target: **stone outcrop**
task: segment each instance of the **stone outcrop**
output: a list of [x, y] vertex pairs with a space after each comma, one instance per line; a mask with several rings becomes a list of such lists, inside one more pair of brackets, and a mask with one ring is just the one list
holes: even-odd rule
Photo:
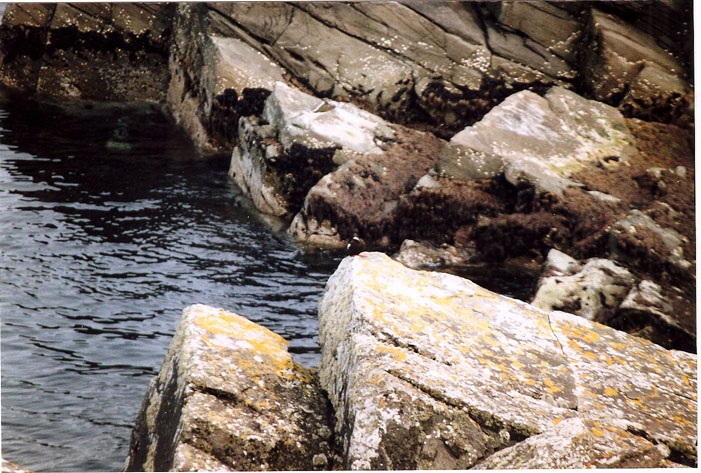
[[173, 12], [172, 5], [147, 3], [89, 3], [73, 4], [63, 3], [47, 4], [12, 4], [6, 8], [0, 33], [0, 80], [3, 84], [25, 91], [44, 95], [92, 100], [164, 102], [168, 85], [168, 50], [171, 39]]
[[[523, 302], [500, 296], [456, 275], [412, 270], [380, 253], [365, 253], [344, 259], [329, 280], [319, 306], [322, 359], [318, 374], [293, 363], [282, 338], [236, 314], [198, 304], [185, 310], [159, 375], [151, 381], [134, 429], [126, 471], [247, 470], [588, 468], [696, 466], [697, 460], [697, 356], [663, 347], [563, 311], [544, 311]], [[550, 271], [576, 271], [576, 264], [562, 254], [551, 257]]]
[[[693, 97], [688, 81], [691, 28], [689, 5], [685, 2], [646, 3], [644, 8], [629, 2], [587, 4], [560, 2], [472, 2], [332, 3], [225, 2], [169, 5], [139, 4], [107, 4], [9, 5], [0, 34], [3, 46], [0, 79], [8, 85], [43, 94], [105, 100], [155, 100], [168, 103], [168, 109], [205, 151], [221, 151], [234, 145], [231, 125], [258, 108], [279, 75], [317, 96], [358, 103], [393, 122], [427, 125], [445, 138], [474, 122], [512, 93], [525, 89], [541, 91], [558, 84], [620, 108], [629, 116], [688, 124], [693, 120]], [[668, 20], [655, 23], [656, 14]]]
[[272, 332], [236, 314], [202, 305], [194, 305], [185, 309], [159, 375], [150, 384], [132, 434], [130, 450], [125, 467], [126, 471], [267, 470], [331, 470], [335, 460], [329, 422], [328, 403], [319, 386], [316, 374], [295, 363], [286, 348], [287, 342]]
[[167, 108], [177, 123], [181, 124], [199, 147], [208, 151], [229, 152], [237, 141], [237, 128], [240, 117], [261, 113], [264, 102], [276, 81], [283, 80], [284, 70], [268, 57], [255, 49], [239, 38], [231, 36], [226, 28], [227, 22], [204, 4], [196, 3], [179, 3], [175, 8], [173, 35], [169, 56], [170, 81], [168, 87]]
[[478, 123], [461, 131], [451, 139], [451, 144], [458, 149], [456, 153], [450, 153], [437, 163], [437, 170], [455, 178], [466, 180], [490, 178], [502, 173], [512, 185], [527, 184], [540, 193], [547, 192], [561, 194], [564, 189], [575, 184], [570, 178], [574, 174], [596, 165], [617, 166], [624, 163], [636, 152], [634, 139], [627, 128], [623, 117], [617, 110], [600, 102], [589, 101], [574, 93], [560, 87], [553, 87], [542, 97], [528, 91], [513, 94], [492, 110]]
[[447, 274], [412, 271], [378, 253], [364, 253], [344, 260], [330, 280], [319, 306], [322, 359], [319, 377], [335, 408], [337, 440], [347, 469], [480, 468], [654, 467], [696, 464], [696, 356], [662, 348], [649, 342], [564, 312], [545, 312], [527, 304], [497, 295], [463, 279]]

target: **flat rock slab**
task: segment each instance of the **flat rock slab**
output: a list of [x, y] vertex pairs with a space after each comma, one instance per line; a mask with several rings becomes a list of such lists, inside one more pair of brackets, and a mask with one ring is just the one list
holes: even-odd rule
[[331, 431], [327, 426], [328, 404], [319, 387], [315, 373], [296, 364], [287, 350], [287, 342], [276, 334], [238, 315], [203, 305], [194, 305], [185, 309], [160, 373], [151, 383], [134, 428], [126, 471], [258, 470], [298, 470], [331, 469], [332, 456], [329, 445]]
[[588, 100], [573, 92], [561, 87], [553, 87], [542, 97], [530, 91], [522, 91], [510, 96], [484, 116], [482, 120], [473, 126], [466, 128], [452, 138], [451, 142], [460, 152], [444, 154], [438, 162], [438, 169], [450, 172], [455, 178], [471, 179], [488, 178], [503, 170], [507, 179], [514, 185], [524, 182], [534, 185], [539, 192], [551, 192], [560, 193], [568, 186], [577, 185], [570, 178], [573, 174], [593, 166], [614, 166], [624, 161], [637, 152], [634, 139], [627, 127], [623, 117], [615, 108], [599, 102]]
[[[615, 437], [607, 448], [591, 447], [587, 463], [604, 466], [611, 455], [640, 455], [660, 467], [668, 456], [691, 466], [696, 463], [697, 405], [695, 386], [695, 356], [675, 352], [570, 314], [558, 312], [547, 313], [525, 303], [497, 295], [469, 281], [452, 275], [411, 270], [379, 253], [366, 253], [345, 259], [329, 281], [319, 307], [322, 356], [320, 379], [336, 411], [336, 429], [347, 469], [414, 468], [469, 468], [499, 451], [552, 431], [569, 419], [580, 420], [575, 429], [610, 433]], [[543, 460], [539, 467], [554, 468], [571, 466], [561, 452]], [[656, 451], [653, 443], [665, 445]]]

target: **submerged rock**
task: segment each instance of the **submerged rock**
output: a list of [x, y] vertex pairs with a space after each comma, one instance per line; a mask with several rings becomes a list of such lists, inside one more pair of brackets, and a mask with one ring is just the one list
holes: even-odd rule
[[[366, 253], [344, 260], [331, 278], [319, 306], [322, 353], [320, 379], [333, 404], [344, 467], [354, 469], [503, 467], [507, 465], [549, 468], [580, 466], [671, 466], [666, 458], [692, 466], [696, 461], [696, 414], [695, 376], [691, 375], [696, 356], [664, 349], [649, 342], [563, 312], [544, 312], [530, 305], [496, 295], [464, 279], [445, 274], [412, 271], [378, 253]], [[556, 437], [571, 445], [554, 444], [551, 449], [539, 450], [538, 460], [532, 457], [533, 447]], [[571, 447], [587, 450], [578, 462], [572, 460]]]
[[159, 375], [150, 384], [134, 429], [125, 469], [129, 471], [264, 470], [330, 470], [334, 465], [331, 431], [328, 427], [328, 406], [314, 373], [296, 364], [286, 349], [287, 342], [272, 332], [236, 314], [202, 305], [194, 305], [185, 309]]

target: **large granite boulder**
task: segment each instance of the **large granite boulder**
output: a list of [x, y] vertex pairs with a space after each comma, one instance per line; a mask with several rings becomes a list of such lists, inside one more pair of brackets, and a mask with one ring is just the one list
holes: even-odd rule
[[94, 100], [164, 102], [168, 85], [168, 49], [171, 38], [173, 7], [167, 4], [139, 3], [122, 3], [36, 4], [9, 4], [5, 10], [0, 31], [0, 81], [6, 85], [29, 92], [52, 96]]
[[365, 253], [344, 259], [329, 281], [319, 306], [321, 354], [320, 380], [335, 409], [337, 436], [346, 469], [472, 468], [544, 468], [624, 466], [649, 467], [695, 465], [697, 456], [696, 356], [662, 347], [574, 315], [561, 312], [544, 312], [528, 304], [494, 294], [466, 280], [451, 275], [410, 270], [379, 253]]
[[185, 309], [160, 372], [150, 384], [134, 428], [125, 469], [129, 471], [268, 470], [329, 470], [334, 466], [331, 432], [328, 426], [328, 403], [319, 386], [316, 374], [295, 363], [286, 348], [287, 342], [272, 332], [238, 315], [203, 305], [194, 305]]

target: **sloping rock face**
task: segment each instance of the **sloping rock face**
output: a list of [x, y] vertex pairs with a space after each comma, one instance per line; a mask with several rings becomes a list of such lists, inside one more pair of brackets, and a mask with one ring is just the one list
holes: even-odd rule
[[45, 95], [95, 100], [161, 102], [165, 100], [168, 83], [168, 50], [171, 39], [173, 8], [169, 4], [110, 3], [11, 4], [6, 8], [0, 30], [0, 81], [6, 85], [26, 91]]
[[539, 92], [558, 84], [621, 108], [628, 116], [669, 121], [685, 126], [693, 121], [693, 95], [687, 79], [690, 75], [691, 14], [689, 2], [596, 2], [410, 2], [396, 3], [284, 2], [217, 2], [173, 5], [134, 4], [107, 4], [9, 5], [0, 31], [3, 57], [0, 78], [3, 83], [32, 92], [104, 100], [164, 100], [166, 91], [169, 110], [205, 151], [229, 150], [235, 133], [230, 125], [259, 107], [279, 74], [315, 95], [343, 101], [354, 101], [393, 122], [428, 126], [445, 138], [480, 119], [490, 108], [523, 88]]
[[169, 56], [170, 82], [168, 86], [167, 107], [177, 123], [181, 124], [200, 148], [209, 151], [230, 151], [237, 140], [237, 128], [240, 117], [261, 113], [263, 105], [275, 82], [283, 80], [284, 70], [263, 54], [240, 39], [231, 36], [227, 28], [227, 21], [204, 4], [196, 3], [179, 3], [175, 8], [173, 29], [174, 33]]
[[320, 379], [335, 409], [337, 433], [346, 468], [358, 469], [469, 468], [525, 468], [648, 467], [696, 465], [696, 356], [664, 348], [565, 312], [544, 312], [528, 304], [497, 295], [466, 280], [451, 275], [410, 270], [378, 253], [364, 253], [344, 260], [329, 281], [319, 306], [322, 353]]
[[[443, 131], [456, 131], [471, 123], [513, 92], [527, 88], [534, 90], [560, 85], [576, 87], [579, 83], [612, 105], [629, 104], [627, 110], [636, 116], [653, 114], [657, 95], [662, 92], [662, 102], [676, 110], [675, 115], [688, 115], [691, 105], [683, 65], [657, 45], [649, 28], [640, 29], [620, 19], [621, 9], [606, 5], [594, 7], [541, 2], [430, 2], [385, 3], [321, 3], [213, 3], [206, 6], [226, 20], [228, 31], [273, 59], [317, 96], [359, 101], [392, 121], [404, 123], [419, 121], [440, 125]], [[682, 19], [688, 12], [688, 5], [675, 4], [667, 9]], [[634, 9], [625, 12], [629, 18], [645, 17], [645, 13]], [[629, 91], [621, 91], [620, 84], [627, 81], [636, 83]], [[689, 22], [680, 25], [678, 21], [674, 24], [689, 32]], [[579, 55], [577, 51], [594, 51], [586, 56]], [[618, 58], [618, 63], [610, 64], [612, 56]]]
[[130, 450], [125, 467], [126, 471], [143, 471], [330, 470], [334, 464], [328, 406], [314, 373], [296, 364], [286, 349], [287, 342], [277, 335], [239, 315], [202, 305], [194, 305], [185, 309], [160, 373], [150, 384], [132, 434]]

